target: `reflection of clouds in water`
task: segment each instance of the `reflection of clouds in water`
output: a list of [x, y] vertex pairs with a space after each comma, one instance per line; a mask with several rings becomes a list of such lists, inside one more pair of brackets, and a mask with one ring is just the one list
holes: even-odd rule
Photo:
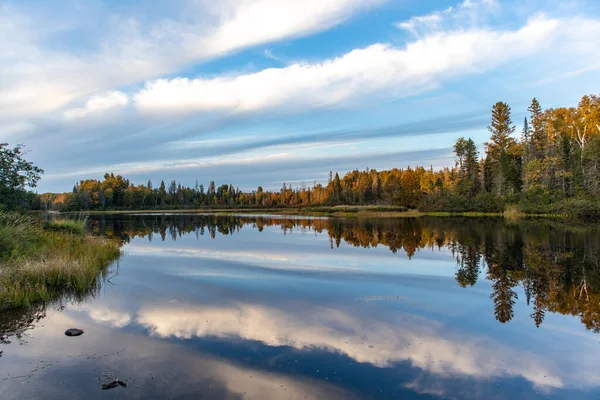
[[165, 248], [148, 246], [143, 246], [132, 244], [127, 247], [128, 254], [142, 256], [147, 255], [176, 256], [189, 257], [225, 259], [230, 259], [234, 260], [251, 258], [252, 259], [269, 260], [273, 261], [286, 262], [290, 260], [286, 257], [276, 255], [271, 252], [260, 253], [247, 251], [243, 252], [239, 251], [229, 250], [222, 252], [216, 251], [213, 249], [174, 247]]
[[[15, 378], [2, 383], [0, 387], [0, 398], [69, 398], [89, 390], [88, 398], [99, 398], [97, 381], [89, 376], [103, 375], [102, 370], [121, 374], [119, 378], [129, 380], [126, 394], [126, 398], [188, 398], [191, 393], [197, 393], [197, 398], [229, 398], [274, 400], [284, 398], [315, 399], [353, 399], [351, 394], [321, 380], [245, 367], [199, 353], [190, 349], [138, 335], [98, 326], [93, 329], [86, 328], [86, 334], [76, 340], [69, 339], [60, 334], [65, 326], [82, 326], [80, 321], [65, 313], [54, 313], [46, 325], [35, 330], [35, 346], [18, 346], [18, 359], [14, 358], [12, 365], [0, 365], [0, 377], [10, 366], [11, 376], [25, 376], [36, 381], [34, 385], [24, 385], [24, 380]], [[67, 375], [71, 378], [59, 385], [55, 384], [58, 379], [62, 380]], [[52, 368], [43, 367], [52, 364]]]
[[[210, 374], [214, 374], [218, 379], [222, 381], [229, 392], [235, 393], [245, 399], [280, 399], [284, 398], [301, 399], [350, 399], [354, 397], [348, 393], [329, 385], [323, 385], [322, 381], [315, 381], [299, 377], [289, 378], [279, 374], [266, 373], [239, 367], [221, 362], [215, 362], [208, 367], [212, 370]], [[282, 391], [286, 394], [282, 397]]]
[[132, 317], [130, 313], [124, 311], [118, 310], [96, 303], [93, 307], [88, 305], [76, 305], [72, 307], [72, 310], [79, 310], [87, 313], [92, 320], [99, 323], [104, 323], [116, 328], [121, 328], [130, 324], [132, 320]]
[[379, 367], [388, 367], [397, 362], [410, 361], [412, 365], [426, 371], [444, 376], [461, 375], [482, 378], [505, 376], [521, 376], [537, 386], [563, 387], [563, 379], [557, 375], [557, 367], [533, 353], [518, 352], [489, 339], [456, 337], [456, 333], [442, 332], [443, 327], [425, 319], [402, 313], [395, 322], [382, 321], [371, 317], [358, 318], [344, 311], [322, 307], [312, 307], [305, 312], [289, 314], [273, 308], [240, 304], [234, 308], [205, 307], [144, 309], [139, 312], [137, 321], [158, 336], [184, 338], [213, 336], [220, 337], [240, 337], [247, 340], [255, 340], [271, 346], [288, 346], [300, 349], [320, 348], [344, 354], [359, 362], [369, 363]]
[[[324, 260], [333, 260], [338, 263], [340, 259], [339, 255], [320, 255], [318, 265], [313, 265], [305, 264], [305, 260], [299, 265], [299, 258], [306, 258], [306, 255], [299, 254], [294, 258], [282, 255], [277, 255], [272, 252], [259, 252], [230, 250], [224, 251], [218, 251], [214, 249], [188, 248], [161, 248], [148, 246], [130, 245], [126, 250], [128, 255], [147, 256], [158, 255], [164, 257], [172, 257], [176, 256], [181, 257], [236, 261], [245, 263], [250, 265], [255, 264], [261, 267], [280, 270], [307, 270], [330, 271], [359, 271], [359, 268], [337, 267], [333, 266]], [[311, 260], [313, 263], [317, 260]]]
[[105, 310], [100, 309], [100, 310], [95, 309], [88, 312], [91, 318], [98, 322], [105, 322], [109, 324], [114, 327], [123, 327], [128, 325], [131, 321], [131, 316], [127, 313], [120, 313], [105, 309]]
[[[349, 252], [339, 251], [331, 252], [327, 246], [300, 251], [283, 246], [276, 249], [270, 248], [262, 251], [251, 243], [252, 247], [247, 250], [243, 250], [230, 248], [219, 250], [213, 247], [201, 248], [196, 244], [192, 247], [161, 247], [144, 245], [139, 242], [131, 242], [125, 249], [126, 255], [145, 257], [183, 258], [222, 261], [230, 261], [243, 264], [248, 267], [261, 268], [266, 270], [277, 271], [341, 273], [398, 274], [410, 274], [453, 277], [455, 273], [455, 260], [450, 254], [443, 251], [421, 251], [418, 259], [413, 258], [410, 263], [404, 262], [395, 254], [386, 250], [377, 253], [375, 257], [372, 252], [354, 252], [352, 248], [348, 248]], [[192, 269], [188, 268], [183, 273], [179, 267], [177, 274], [189, 276], [198, 275], [206, 275], [206, 269], [214, 265], [202, 265], [203, 271], [196, 267]], [[238, 270], [234, 276], [248, 276]]]

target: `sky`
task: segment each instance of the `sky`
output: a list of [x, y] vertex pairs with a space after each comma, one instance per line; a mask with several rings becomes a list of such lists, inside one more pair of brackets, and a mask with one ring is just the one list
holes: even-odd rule
[[330, 170], [341, 172], [367, 168], [386, 169], [420, 165], [436, 168], [453, 165], [452, 144], [460, 137], [471, 137], [483, 152], [492, 105], [500, 100], [510, 104], [518, 133], [532, 97], [538, 98], [544, 108], [576, 105], [583, 94], [600, 93], [600, 2], [593, 0], [548, 1], [530, 0], [436, 0], [180, 0], [164, 1], [102, 0], [0, 0], [0, 142], [26, 144], [29, 159], [46, 171], [36, 191], [68, 192], [80, 179], [101, 179], [106, 171], [124, 175], [134, 184], [176, 180], [188, 186], [213, 181], [237, 185], [243, 190], [280, 188], [283, 182], [294, 187], [326, 181]]

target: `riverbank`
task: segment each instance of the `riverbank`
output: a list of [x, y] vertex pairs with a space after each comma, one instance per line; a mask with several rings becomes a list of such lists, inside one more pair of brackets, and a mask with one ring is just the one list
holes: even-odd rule
[[[289, 208], [200, 208], [131, 210], [96, 210], [87, 212], [94, 215], [111, 214], [161, 214], [178, 213], [223, 215], [232, 214], [268, 214], [327, 217], [362, 218], [412, 218], [428, 216], [441, 217], [499, 217], [514, 218], [535, 217], [556, 219], [569, 217], [565, 214], [553, 213], [524, 213], [513, 210], [495, 213], [473, 212], [422, 212], [414, 209], [409, 210], [403, 207], [385, 206], [319, 206], [321, 207]], [[63, 215], [70, 215], [70, 213], [63, 213]]]
[[99, 288], [100, 277], [107, 272], [107, 267], [120, 257], [120, 248], [118, 244], [105, 239], [91, 236], [84, 233], [86, 220], [82, 218], [56, 222], [44, 222], [34, 217], [11, 213], [0, 213], [0, 310], [28, 306], [37, 302], [51, 301], [65, 295], [70, 295], [77, 298]]

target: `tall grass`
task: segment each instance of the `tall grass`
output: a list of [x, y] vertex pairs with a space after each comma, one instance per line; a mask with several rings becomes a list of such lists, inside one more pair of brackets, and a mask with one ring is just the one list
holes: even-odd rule
[[24, 307], [40, 301], [48, 301], [59, 298], [64, 295], [82, 296], [97, 288], [101, 278], [106, 272], [108, 266], [120, 256], [120, 247], [117, 243], [83, 234], [87, 220], [81, 218], [58, 223], [49, 223], [27, 216], [11, 213], [0, 213], [0, 309]]
[[61, 231], [80, 234], [84, 234], [89, 221], [89, 217], [84, 214], [74, 214], [62, 219], [56, 219], [49, 221], [45, 223], [44, 228], [48, 230]]

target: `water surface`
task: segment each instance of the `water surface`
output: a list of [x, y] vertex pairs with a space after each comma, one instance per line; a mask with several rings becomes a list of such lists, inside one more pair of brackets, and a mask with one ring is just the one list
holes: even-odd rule
[[[598, 228], [565, 226], [558, 222], [530, 221], [507, 222], [500, 219], [337, 219], [261, 216], [153, 215], [119, 215], [94, 217], [90, 230], [123, 243], [124, 257], [113, 267], [101, 291], [80, 302], [74, 300], [12, 312], [1, 312], [0, 330], [10, 335], [0, 346], [0, 398], [192, 398], [215, 399], [508, 399], [600, 399], [600, 257]], [[127, 382], [128, 387], [102, 391], [100, 385], [117, 378]], [[75, 327], [86, 330], [83, 337], [67, 338], [63, 331]]]

